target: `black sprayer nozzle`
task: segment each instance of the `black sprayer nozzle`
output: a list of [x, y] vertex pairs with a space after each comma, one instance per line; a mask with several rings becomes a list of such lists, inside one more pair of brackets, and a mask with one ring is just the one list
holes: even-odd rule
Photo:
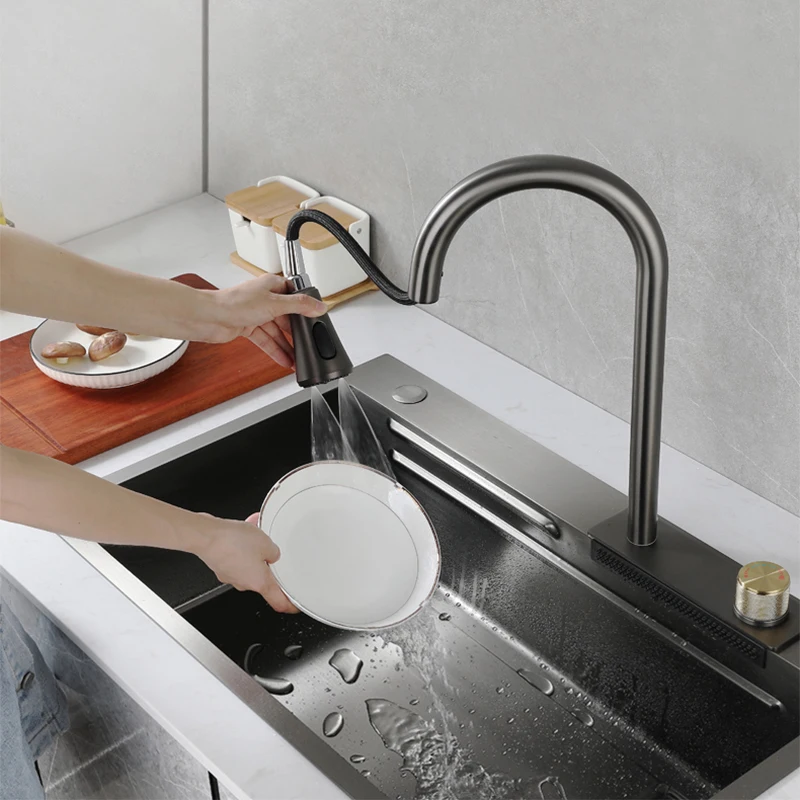
[[[307, 387], [322, 384], [349, 375], [352, 371], [353, 365], [344, 348], [328, 315], [312, 318], [292, 314], [290, 318], [295, 356], [296, 380], [300, 386]], [[298, 290], [319, 300], [321, 296], [315, 287]]]

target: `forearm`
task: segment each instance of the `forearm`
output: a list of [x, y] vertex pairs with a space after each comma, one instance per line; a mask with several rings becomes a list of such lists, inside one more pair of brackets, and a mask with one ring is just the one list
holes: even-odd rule
[[48, 458], [7, 447], [0, 447], [0, 515], [3, 519], [82, 539], [110, 544], [145, 545], [200, 554], [206, 550], [217, 521], [210, 517], [181, 509], [126, 489], [76, 468]]
[[214, 299], [215, 292], [197, 290], [175, 282], [121, 270], [96, 262], [15, 230], [0, 226], [0, 288], [3, 308], [15, 312], [169, 338], [213, 341], [224, 336], [221, 330], [225, 312]]

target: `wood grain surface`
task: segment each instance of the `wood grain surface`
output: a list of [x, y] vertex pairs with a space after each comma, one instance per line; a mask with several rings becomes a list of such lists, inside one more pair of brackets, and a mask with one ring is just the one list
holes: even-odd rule
[[[48, 378], [35, 367], [29, 353], [30, 331], [0, 342], [0, 440], [3, 444], [52, 457], [71, 464], [77, 463], [290, 374], [289, 370], [279, 366], [249, 340], [241, 338], [225, 344], [190, 343], [186, 353], [174, 366], [154, 378], [130, 387], [108, 390], [90, 390], [66, 386]], [[197, 275], [187, 274], [174, 279], [196, 288], [211, 289], [215, 287]]]

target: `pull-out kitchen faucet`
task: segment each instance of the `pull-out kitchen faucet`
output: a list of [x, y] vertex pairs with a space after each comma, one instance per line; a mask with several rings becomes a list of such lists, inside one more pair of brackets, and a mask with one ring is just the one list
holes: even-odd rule
[[[668, 256], [663, 234], [654, 213], [636, 191], [612, 172], [585, 161], [561, 156], [537, 155], [509, 159], [484, 167], [458, 183], [437, 203], [424, 222], [413, 251], [408, 294], [391, 284], [341, 226], [326, 215], [310, 210], [297, 212], [286, 230], [287, 275], [299, 291], [310, 291], [297, 238], [301, 224], [310, 221], [320, 223], [339, 239], [367, 273], [388, 296], [400, 303], [433, 303], [438, 301], [444, 262], [451, 241], [462, 224], [483, 205], [506, 194], [531, 189], [559, 189], [578, 194], [597, 202], [618, 220], [632, 241], [637, 267], [628, 507], [628, 540], [636, 545], [652, 545], [657, 536], [657, 509], [668, 271]], [[292, 318], [298, 369], [298, 382], [302, 385], [318, 384], [349, 373], [351, 365], [327, 317], [319, 321]]]

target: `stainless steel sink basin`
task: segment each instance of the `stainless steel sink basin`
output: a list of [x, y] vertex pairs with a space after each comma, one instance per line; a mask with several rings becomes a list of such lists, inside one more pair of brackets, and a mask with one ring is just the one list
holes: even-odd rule
[[[661, 798], [754, 797], [798, 765], [798, 643], [796, 602], [786, 624], [768, 634], [755, 633], [707, 608], [685, 612], [672, 596], [652, 595], [637, 566], [594, 533], [624, 508], [626, 498], [390, 357], [383, 357], [358, 368], [351, 377], [403, 483], [418, 497], [434, 521], [443, 549], [442, 583], [430, 606], [411, 623], [379, 636], [331, 630], [305, 617], [274, 614], [259, 596], [222, 587], [197, 558], [165, 551], [78, 544], [79, 549], [221, 679], [352, 796], [367, 798]], [[309, 459], [309, 398], [300, 394], [214, 435], [218, 438], [126, 482], [130, 488], [191, 509], [239, 519], [255, 511], [275, 479]], [[390, 399], [397, 386], [422, 385], [429, 393], [423, 402], [409, 406]], [[692, 544], [690, 535], [680, 532], [673, 541]], [[711, 551], [724, 572], [725, 558]]]

